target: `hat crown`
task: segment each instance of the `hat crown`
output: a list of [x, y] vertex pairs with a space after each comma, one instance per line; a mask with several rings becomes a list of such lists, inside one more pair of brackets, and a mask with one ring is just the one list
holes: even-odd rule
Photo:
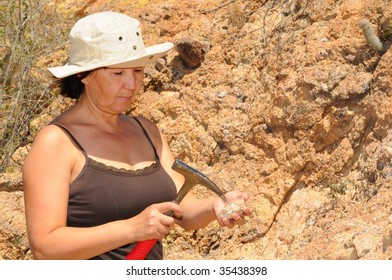
[[69, 62], [62, 66], [50, 67], [48, 69], [56, 78], [64, 78], [79, 73], [105, 67], [118, 68], [143, 67], [148, 64], [167, 54], [174, 46], [172, 42], [167, 42], [147, 47], [144, 45], [141, 32], [140, 21], [126, 15], [114, 12], [99, 12], [101, 13], [92, 14], [77, 21], [70, 33], [71, 48]]
[[79, 20], [72, 29], [70, 33], [71, 48], [70, 57], [70, 63], [75, 65], [82, 66], [94, 63], [107, 63], [111, 64], [122, 61], [126, 57], [143, 55], [145, 48], [141, 34], [141, 29], [139, 21], [123, 14], [112, 12], [100, 12], [102, 13], [93, 14]]

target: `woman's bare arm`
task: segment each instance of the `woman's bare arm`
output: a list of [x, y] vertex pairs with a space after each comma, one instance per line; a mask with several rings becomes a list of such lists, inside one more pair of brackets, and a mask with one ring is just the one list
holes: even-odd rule
[[[235, 214], [233, 215], [232, 219], [220, 219], [217, 215], [224, 206], [224, 202], [218, 197], [206, 199], [197, 199], [191, 191], [190, 191], [180, 204], [183, 214], [181, 219], [175, 222], [188, 231], [201, 228], [207, 225], [212, 221], [217, 220], [219, 224], [230, 228], [237, 224], [242, 224], [245, 222], [242, 216]], [[160, 157], [161, 163], [167, 172], [171, 177], [175, 183], [178, 191], [180, 189], [184, 181], [184, 177], [180, 174], [171, 169], [171, 166], [175, 160], [173, 155], [167, 142], [164, 135], [156, 128], [154, 124], [144, 119], [144, 123], [142, 124], [149, 126], [149, 132], [152, 131], [155, 139], [155, 143]], [[246, 201], [249, 196], [245, 193], [235, 192], [231, 192], [225, 195], [229, 201], [230, 201], [243, 197]], [[251, 215], [251, 209], [246, 207], [243, 211], [245, 215]]]

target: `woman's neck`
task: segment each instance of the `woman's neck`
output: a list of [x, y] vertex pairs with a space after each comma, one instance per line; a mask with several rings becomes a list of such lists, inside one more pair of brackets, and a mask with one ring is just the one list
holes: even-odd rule
[[108, 132], [115, 132], [120, 128], [123, 115], [121, 112], [115, 112], [105, 111], [96, 106], [86, 98], [81, 97], [72, 109], [72, 114], [75, 114], [75, 117], [79, 119], [83, 123], [90, 124], [100, 128]]

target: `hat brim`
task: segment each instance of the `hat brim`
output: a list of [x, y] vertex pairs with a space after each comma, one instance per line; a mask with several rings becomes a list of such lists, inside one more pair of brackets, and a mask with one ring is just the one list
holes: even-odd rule
[[75, 65], [69, 63], [62, 66], [48, 68], [48, 72], [49, 71], [57, 78], [64, 78], [75, 74], [84, 72], [89, 71], [103, 67], [116, 68], [141, 67], [153, 62], [154, 62], [159, 58], [167, 54], [174, 46], [171, 42], [164, 43], [148, 47], [145, 48], [145, 52], [142, 55], [125, 58], [120, 61], [113, 61], [113, 63], [99, 63], [82, 66]]

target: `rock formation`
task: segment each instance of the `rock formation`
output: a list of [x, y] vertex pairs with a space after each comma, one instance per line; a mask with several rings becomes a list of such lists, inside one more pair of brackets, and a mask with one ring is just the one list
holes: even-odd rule
[[[143, 5], [137, 1], [97, 1], [86, 6], [76, 1], [63, 1], [64, 10], [59, 11], [65, 19], [75, 17], [81, 13], [91, 13], [105, 9], [123, 12], [142, 20], [146, 45], [166, 41], [196, 43], [188, 48], [198, 51], [197, 63], [190, 65], [175, 50], [157, 64], [146, 68], [145, 90], [128, 113], [142, 115], [155, 121], [168, 139], [175, 156], [202, 171], [223, 189], [246, 191], [251, 195], [247, 204], [255, 210], [245, 226], [222, 230], [215, 222], [203, 229], [186, 232], [176, 226], [164, 241], [166, 259], [392, 259], [392, 214], [390, 204], [392, 197], [392, 48], [380, 54], [368, 45], [361, 28], [361, 20], [367, 19], [376, 32], [392, 17], [390, 0], [343, 0], [239, 1], [148, 1]], [[0, 259], [19, 259], [30, 258], [25, 231], [23, 207], [23, 188], [18, 167], [29, 145], [19, 149], [15, 157], [13, 174], [2, 174], [0, 184]], [[32, 122], [30, 128], [32, 134], [58, 113], [58, 107], [50, 106], [44, 116]], [[201, 197], [214, 195], [201, 187], [194, 191]], [[64, 60], [62, 49], [50, 61]]]

